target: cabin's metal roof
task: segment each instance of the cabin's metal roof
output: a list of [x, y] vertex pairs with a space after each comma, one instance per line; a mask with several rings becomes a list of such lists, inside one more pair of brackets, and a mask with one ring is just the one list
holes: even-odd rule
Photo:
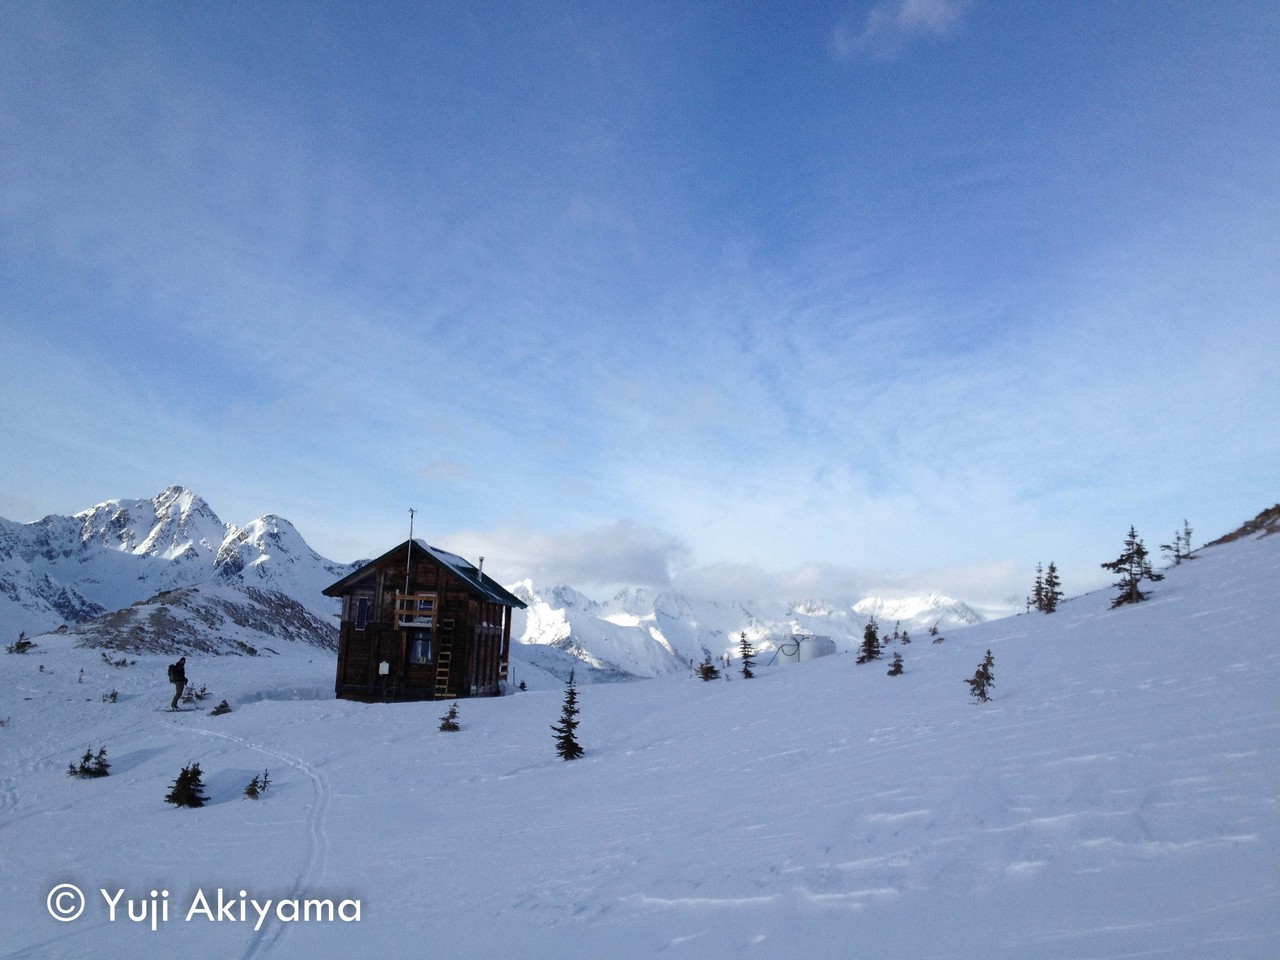
[[[433, 546], [422, 539], [416, 538], [412, 541], [415, 552], [425, 553], [445, 567], [466, 584], [472, 593], [485, 600], [507, 606], [524, 609], [526, 604], [464, 558], [460, 556]], [[371, 569], [380, 565], [389, 558], [403, 554], [409, 545], [409, 541], [405, 541], [374, 560], [370, 561], [322, 591], [325, 596], [340, 596], [350, 584], [364, 578]]]
[[424, 550], [469, 584], [472, 588], [492, 602], [524, 609], [526, 604], [472, 564], [460, 556], [430, 545], [425, 540], [415, 539], [414, 544]]

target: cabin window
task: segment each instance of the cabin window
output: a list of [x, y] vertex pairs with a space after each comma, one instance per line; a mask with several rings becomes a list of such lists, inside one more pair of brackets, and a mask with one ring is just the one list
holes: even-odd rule
[[360, 596], [353, 599], [353, 614], [352, 619], [354, 620], [356, 629], [361, 630], [365, 629], [369, 619], [370, 598], [366, 596]]
[[431, 632], [427, 630], [415, 630], [410, 632], [409, 641], [409, 663], [414, 664], [425, 664], [430, 662], [432, 658], [431, 641]]

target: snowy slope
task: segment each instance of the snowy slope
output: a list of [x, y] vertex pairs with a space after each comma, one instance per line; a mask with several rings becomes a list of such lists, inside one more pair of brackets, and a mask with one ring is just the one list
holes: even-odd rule
[[[276, 658], [192, 657], [187, 672], [236, 709], [226, 717], [158, 711], [168, 696], [160, 656], [118, 669], [58, 636], [0, 662], [0, 957], [138, 957], [329, 958], [398, 956], [507, 958], [898, 958], [1274, 960], [1280, 953], [1280, 647], [1280, 536], [1218, 546], [1170, 571], [1144, 605], [1110, 610], [1110, 592], [1070, 599], [1053, 615], [1030, 614], [948, 632], [946, 642], [900, 645], [907, 673], [887, 678], [884, 662], [858, 666], [850, 654], [760, 670], [756, 680], [703, 683], [680, 676], [583, 688], [579, 702], [584, 759], [566, 765], [551, 750], [562, 690], [554, 680], [521, 663], [530, 692], [460, 703], [461, 733], [436, 731], [445, 704], [367, 705], [331, 700], [333, 656], [295, 648]], [[212, 919], [189, 908], [222, 892], [231, 899], [360, 901], [359, 921], [315, 921]], [[181, 765], [200, 761], [212, 803], [201, 810], [172, 809], [161, 801]], [[169, 919], [155, 926], [111, 918], [101, 891], [168, 904]], [[71, 882], [90, 894], [80, 919], [60, 924], [45, 909], [50, 890]], [[69, 780], [66, 763], [104, 744], [115, 767], [104, 780]], [[963, 683], [989, 648], [995, 660], [994, 700], [977, 705]], [[263, 801], [241, 800], [243, 786], [266, 767], [274, 783]]]
[[361, 562], [341, 564], [323, 558], [310, 547], [292, 524], [283, 518], [269, 514], [233, 531], [221, 544], [215, 559], [218, 580], [273, 590], [286, 594], [318, 616], [332, 620], [337, 603], [321, 594], [323, 590], [359, 566]]
[[[177, 656], [190, 653], [250, 655], [279, 655], [289, 644], [296, 643], [336, 652], [337, 634], [333, 618], [321, 619], [286, 593], [239, 582], [232, 583], [210, 582], [164, 591], [148, 599], [59, 632], [83, 646], [134, 654], [145, 652]], [[42, 643], [40, 634], [32, 639]]]

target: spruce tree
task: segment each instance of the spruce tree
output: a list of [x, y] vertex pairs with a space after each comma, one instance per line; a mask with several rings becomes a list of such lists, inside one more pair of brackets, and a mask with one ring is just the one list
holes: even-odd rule
[[1161, 544], [1161, 550], [1168, 555], [1174, 566], [1179, 565], [1183, 560], [1191, 559], [1191, 529], [1188, 521], [1184, 519], [1184, 525], [1182, 530], [1176, 531], [1173, 544]]
[[244, 797], [257, 800], [265, 793], [270, 783], [268, 772], [266, 769], [261, 777], [255, 776], [244, 789]]
[[743, 679], [749, 679], [754, 677], [754, 672], [750, 669], [755, 665], [754, 656], [755, 652], [744, 631], [740, 635], [740, 642], [739, 647], [742, 665], [741, 671]]
[[179, 806], [194, 807], [202, 807], [208, 799], [203, 793], [202, 774], [198, 763], [193, 763], [184, 767], [172, 785], [170, 792], [165, 798], [166, 802]]
[[994, 686], [993, 666], [994, 660], [991, 651], [988, 650], [985, 657], [975, 672], [974, 676], [965, 680], [970, 687], [970, 693], [981, 702], [986, 702], [989, 698], [989, 687]]
[[890, 676], [896, 676], [901, 675], [904, 671], [904, 666], [903, 659], [900, 652], [895, 652], [890, 669], [886, 672]]
[[567, 682], [560, 723], [551, 727], [556, 736], [556, 752], [565, 761], [576, 759], [582, 756], [584, 751], [575, 738], [575, 732], [579, 722], [575, 719], [579, 711], [576, 705], [577, 697], [573, 669], [571, 671]]
[[91, 747], [87, 748], [78, 766], [73, 763], [69, 764], [67, 774], [71, 776], [83, 779], [98, 778], [108, 776], [110, 764], [106, 759], [105, 745], [95, 755], [92, 751]]
[[1049, 613], [1055, 612], [1064, 595], [1061, 589], [1061, 582], [1054, 562], [1050, 562], [1044, 577], [1042, 596], [1042, 604], [1040, 608], [1042, 612]]
[[1124, 545], [1124, 550], [1116, 560], [1100, 565], [1105, 569], [1118, 573], [1120, 578], [1115, 585], [1120, 591], [1111, 604], [1112, 609], [1127, 604], [1140, 602], [1149, 596], [1140, 589], [1143, 580], [1159, 581], [1163, 579], [1163, 575], [1153, 571], [1145, 546], [1136, 533], [1135, 527], [1131, 526]]
[[458, 707], [456, 702], [450, 706], [446, 714], [440, 718], [439, 730], [443, 732], [456, 732], [460, 731], [460, 726], [458, 722]]
[[878, 633], [878, 625], [874, 616], [869, 619], [864, 629], [864, 637], [856, 663], [860, 664], [869, 662], [882, 656], [881, 642]]
[[10, 654], [25, 654], [31, 649], [36, 648], [38, 645], [31, 641], [26, 639], [25, 631], [20, 631], [18, 639], [12, 643], [6, 646], [6, 652]]
[[710, 653], [707, 653], [703, 662], [697, 667], [697, 675], [704, 681], [709, 681], [721, 678], [721, 674], [719, 669], [712, 660]]

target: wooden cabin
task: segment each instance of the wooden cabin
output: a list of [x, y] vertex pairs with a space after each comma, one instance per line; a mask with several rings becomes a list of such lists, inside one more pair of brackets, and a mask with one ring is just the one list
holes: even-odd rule
[[324, 595], [342, 600], [335, 692], [338, 698], [372, 701], [452, 699], [500, 694], [500, 684], [508, 675], [512, 610], [527, 606], [476, 566], [458, 556], [415, 539], [405, 542], [323, 590]]

